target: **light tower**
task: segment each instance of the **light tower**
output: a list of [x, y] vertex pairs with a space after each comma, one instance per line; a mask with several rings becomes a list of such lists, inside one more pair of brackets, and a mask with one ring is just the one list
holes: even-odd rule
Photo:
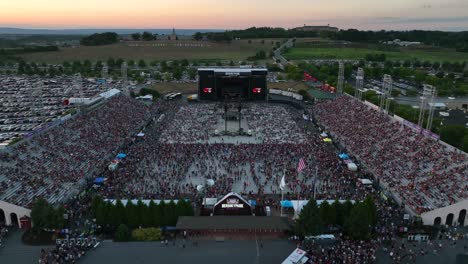
[[107, 64], [104, 63], [102, 69], [101, 74], [101, 78], [107, 80], [108, 76], [108, 72], [109, 68], [108, 68]]
[[393, 86], [392, 78], [390, 75], [386, 74], [384, 75], [383, 84], [383, 90], [384, 90], [386, 95], [385, 108], [385, 112], [388, 113], [389, 113], [390, 100]]
[[121, 70], [122, 84], [122, 92], [127, 95], [129, 95], [129, 93], [127, 81], [127, 74], [128, 66], [126, 62], [123, 62], [121, 66]]
[[[433, 86], [425, 84], [424, 85], [423, 90], [423, 94], [421, 98], [420, 110], [418, 122], [418, 124], [422, 129], [424, 120], [426, 107], [428, 97], [430, 96], [435, 97], [434, 90], [435, 90]], [[431, 101], [435, 100], [433, 99], [435, 98], [431, 98]]]
[[380, 107], [382, 111], [387, 112], [388, 112], [389, 104], [389, 99], [391, 95], [392, 85], [392, 79], [390, 75], [386, 74], [385, 74], [383, 79], [382, 82], [382, 86], [380, 100]]
[[362, 100], [362, 91], [364, 83], [364, 72], [363, 68], [359, 67], [357, 72], [356, 81], [355, 94], [355, 98]]
[[344, 64], [341, 60], [339, 63], [339, 72], [338, 76], [337, 91], [338, 94], [342, 94], [343, 93], [344, 77]]
[[433, 119], [435, 106], [435, 98], [437, 95], [437, 91], [435, 87], [428, 85], [429, 86], [430, 86], [431, 93], [431, 97], [429, 105], [429, 115], [427, 121], [426, 129], [429, 131], [431, 130], [432, 126]]
[[73, 78], [73, 90], [75, 90], [75, 94], [78, 94], [78, 97], [83, 98], [84, 94], [84, 92], [82, 88], [82, 84], [81, 75], [80, 73], [76, 73]]
[[36, 82], [30, 94], [31, 109], [36, 117], [38, 116], [42, 117], [44, 114], [44, 104], [43, 99], [44, 101], [43, 93], [43, 89], [42, 85], [44, 85], [40, 82]]

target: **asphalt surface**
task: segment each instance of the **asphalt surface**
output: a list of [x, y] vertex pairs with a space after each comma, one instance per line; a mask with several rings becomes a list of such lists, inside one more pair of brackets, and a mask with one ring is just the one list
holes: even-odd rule
[[100, 263], [111, 263], [115, 264], [126, 263], [159, 263], [163, 264], [167, 263], [184, 264], [204, 263], [208, 264], [212, 263], [233, 264], [245, 263], [246, 264], [262, 264], [281, 263], [295, 248], [295, 244], [287, 240], [263, 242], [263, 249], [254, 241], [237, 241], [227, 241], [223, 242], [207, 241], [199, 241], [196, 248], [191, 242], [187, 242], [185, 248], [182, 247], [183, 242], [179, 240], [175, 246], [170, 242], [167, 247], [158, 242], [139, 242], [117, 243], [110, 241], [105, 241], [96, 249], [88, 253], [80, 262], [85, 264]]

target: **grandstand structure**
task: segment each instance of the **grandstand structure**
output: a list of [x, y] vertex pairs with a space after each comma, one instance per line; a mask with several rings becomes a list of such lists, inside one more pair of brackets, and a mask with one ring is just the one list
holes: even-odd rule
[[429, 136], [421, 134], [421, 130], [408, 126], [404, 120], [398, 119], [379, 111], [377, 106], [356, 100], [350, 96], [346, 95], [329, 101], [318, 103], [314, 109], [315, 119], [333, 135], [335, 142], [338, 142], [356, 157], [365, 168], [374, 174], [384, 189], [400, 203], [404, 205], [407, 211], [415, 216], [420, 216], [425, 225], [468, 225], [466, 218], [466, 213], [468, 209], [468, 155], [461, 151]]
[[59, 119], [43, 132], [36, 134], [5, 150], [0, 153], [0, 211], [5, 217], [6, 224], [21, 226], [19, 219], [23, 217], [29, 217], [31, 205], [39, 197], [43, 198], [52, 204], [59, 204], [76, 195], [85, 184], [86, 180], [94, 177], [93, 172], [99, 167], [103, 167], [103, 162], [108, 161], [130, 136], [138, 132], [150, 118], [150, 109], [142, 103], [129, 97], [120, 95], [115, 89], [100, 95], [105, 102], [92, 111], [77, 115], [69, 119]]

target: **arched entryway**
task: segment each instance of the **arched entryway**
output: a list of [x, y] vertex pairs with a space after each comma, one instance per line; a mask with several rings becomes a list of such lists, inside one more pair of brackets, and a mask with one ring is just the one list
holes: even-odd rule
[[2, 208], [1, 210], [0, 208], [0, 225], [2, 224], [6, 224], [6, 218], [5, 213]]
[[436, 217], [434, 220], [434, 226], [439, 226], [441, 223], [441, 217]]
[[447, 215], [445, 224], [449, 226], [452, 226], [454, 217], [454, 215], [455, 214], [451, 213]]
[[458, 219], [458, 222], [460, 226], [464, 226], [466, 217], [467, 210], [465, 209], [464, 209], [460, 211]]
[[14, 226], [18, 227], [18, 218], [16, 213], [11, 213], [10, 216], [11, 221], [11, 225]]

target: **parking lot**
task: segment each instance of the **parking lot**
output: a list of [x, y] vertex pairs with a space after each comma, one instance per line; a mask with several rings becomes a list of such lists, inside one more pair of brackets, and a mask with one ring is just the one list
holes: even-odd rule
[[96, 95], [109, 88], [112, 84], [106, 86], [97, 82], [93, 79], [89, 79], [70, 77], [66, 77], [48, 78], [36, 76], [10, 76], [0, 75], [0, 143], [28, 133], [38, 128], [44, 124], [54, 120], [66, 113], [72, 106], [63, 104], [64, 99], [72, 97], [88, 98]]

